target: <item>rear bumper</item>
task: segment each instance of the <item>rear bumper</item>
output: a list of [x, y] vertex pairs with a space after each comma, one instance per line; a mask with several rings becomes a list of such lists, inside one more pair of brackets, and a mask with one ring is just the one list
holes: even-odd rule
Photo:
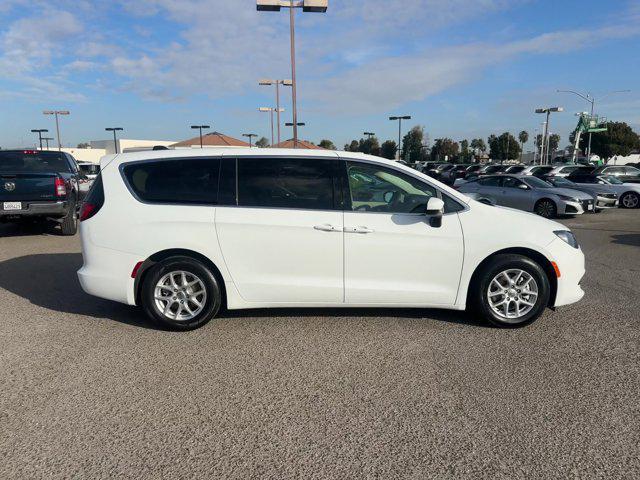
[[58, 202], [22, 202], [22, 210], [4, 210], [3, 206], [4, 202], [0, 202], [0, 217], [10, 217], [33, 216], [65, 216], [68, 210], [68, 201], [60, 201]]

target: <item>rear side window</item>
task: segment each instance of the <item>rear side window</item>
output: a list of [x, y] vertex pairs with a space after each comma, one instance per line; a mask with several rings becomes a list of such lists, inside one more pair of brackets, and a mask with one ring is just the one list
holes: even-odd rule
[[485, 177], [487, 178], [482, 178], [478, 180], [478, 184], [483, 185], [481, 186], [498, 187], [500, 186], [500, 180], [502, 180], [498, 177]]
[[237, 185], [238, 205], [246, 207], [260, 207], [323, 210], [332, 210], [336, 208], [335, 176], [334, 172], [338, 161], [312, 158], [305, 159], [269, 158], [239, 158], [238, 163], [238, 176]]
[[196, 159], [182, 159], [150, 161], [124, 165], [123, 172], [128, 184], [137, 197], [142, 201], [156, 203], [197, 204], [203, 204], [208, 205], [217, 203], [220, 162], [219, 158], [200, 158]]
[[69, 163], [63, 153], [55, 152], [31, 151], [8, 151], [4, 152], [0, 151], [0, 173], [52, 173], [69, 172], [71, 171]]

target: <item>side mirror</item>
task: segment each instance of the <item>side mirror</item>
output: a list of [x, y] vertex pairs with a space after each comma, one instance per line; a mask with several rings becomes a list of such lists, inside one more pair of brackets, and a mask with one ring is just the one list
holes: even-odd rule
[[426, 211], [426, 215], [430, 217], [429, 221], [431, 226], [436, 228], [440, 228], [442, 224], [442, 218], [444, 211], [444, 202], [441, 198], [431, 197], [428, 202]]

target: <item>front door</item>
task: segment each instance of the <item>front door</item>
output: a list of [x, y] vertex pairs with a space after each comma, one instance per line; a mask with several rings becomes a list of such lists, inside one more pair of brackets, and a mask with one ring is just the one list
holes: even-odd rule
[[342, 206], [337, 196], [342, 193], [336, 188], [334, 171], [338, 162], [334, 159], [262, 157], [264, 158], [238, 158], [237, 179], [237, 206], [217, 207], [215, 221], [221, 249], [234, 283], [240, 294], [246, 301], [259, 303], [334, 304], [343, 302], [343, 217]]
[[445, 215], [439, 228], [430, 225], [429, 218], [425, 215], [428, 199], [439, 194], [437, 190], [428, 183], [395, 169], [372, 163], [348, 161], [346, 167], [348, 185], [344, 219], [345, 235], [345, 301], [349, 304], [399, 304], [419, 306], [436, 305], [451, 305], [455, 303], [460, 279], [464, 251], [461, 225], [455, 210], [464, 208], [449, 198], [447, 204], [452, 213]]

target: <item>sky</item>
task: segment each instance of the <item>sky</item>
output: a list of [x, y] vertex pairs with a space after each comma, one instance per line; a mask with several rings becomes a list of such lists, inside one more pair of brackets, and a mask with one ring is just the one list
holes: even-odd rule
[[[596, 104], [596, 112], [616, 121], [626, 121], [640, 133], [640, 0], [330, 0], [327, 14], [297, 12], [298, 117], [304, 123], [299, 136], [317, 143], [325, 137], [340, 146], [370, 130], [382, 140], [397, 138], [397, 124], [388, 120], [389, 115], [412, 115], [407, 127], [423, 125], [430, 140], [447, 136], [456, 140], [527, 130], [533, 138], [543, 119], [533, 111], [538, 107], [562, 105], [566, 112], [552, 116], [551, 131], [561, 135], [563, 145], [577, 122], [574, 113], [587, 110], [588, 104], [575, 95], [556, 93], [559, 88], [591, 93], [597, 99], [616, 89], [632, 92], [611, 95]], [[41, 114], [43, 110], [60, 109], [72, 111], [60, 121], [63, 146], [109, 138], [104, 127], [123, 126], [125, 138], [179, 141], [194, 136], [190, 124], [209, 124], [215, 130], [237, 137], [246, 132], [270, 137], [269, 116], [257, 108], [275, 106], [275, 88], [257, 85], [260, 78], [291, 78], [288, 12], [256, 12], [255, 0], [1, 0], [0, 5], [0, 147], [5, 148], [34, 146], [33, 128], [48, 128], [55, 138], [54, 120]], [[285, 121], [291, 121], [290, 88], [282, 94]], [[283, 127], [283, 138], [291, 138], [290, 128]]]

